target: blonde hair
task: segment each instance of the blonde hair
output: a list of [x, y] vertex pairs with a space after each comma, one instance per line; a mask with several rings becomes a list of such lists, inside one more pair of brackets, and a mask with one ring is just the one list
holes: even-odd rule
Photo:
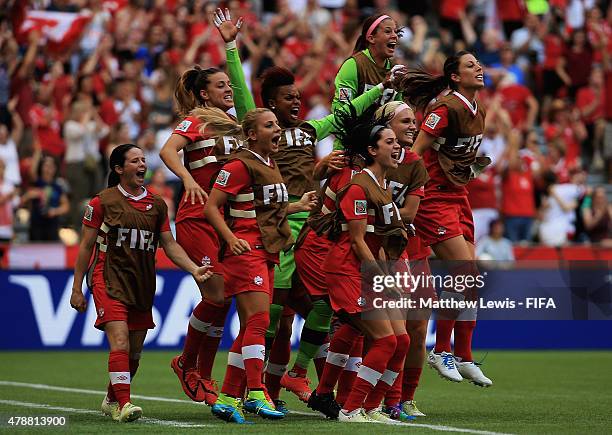
[[239, 124], [220, 109], [212, 107], [200, 107], [191, 111], [190, 116], [198, 118], [202, 123], [199, 129], [200, 133], [217, 136], [233, 136], [246, 140], [249, 131], [256, 128], [257, 120], [261, 114], [272, 111], [265, 108], [259, 108], [253, 109], [247, 112], [241, 124]]
[[404, 105], [408, 107], [409, 109], [413, 110], [411, 106], [401, 101], [392, 101], [383, 105], [377, 109], [373, 117], [378, 120], [381, 119], [386, 118], [390, 121], [396, 116], [396, 111], [400, 106]]
[[242, 126], [236, 122], [220, 109], [213, 107], [199, 107], [194, 109], [190, 112], [190, 116], [198, 118], [202, 123], [199, 129], [200, 133], [217, 136], [243, 136]]

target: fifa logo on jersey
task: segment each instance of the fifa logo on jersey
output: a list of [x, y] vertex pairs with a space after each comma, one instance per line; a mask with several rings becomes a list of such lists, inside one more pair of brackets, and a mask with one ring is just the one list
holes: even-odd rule
[[272, 201], [281, 203], [284, 202], [288, 202], [289, 198], [288, 192], [286, 186], [282, 183], [277, 183], [275, 184], [265, 185], [262, 187], [263, 193], [263, 201], [264, 205], [269, 205]]
[[457, 151], [464, 152], [469, 153], [467, 152], [477, 151], [482, 141], [483, 136], [484, 135], [480, 134], [475, 136], [469, 137], [465, 137], [457, 138], [457, 144], [453, 148]]
[[154, 236], [152, 232], [147, 230], [143, 230], [126, 228], [118, 228], [118, 235], [116, 243], [116, 247], [120, 247], [123, 242], [129, 241], [129, 247], [132, 249], [137, 249], [155, 252], [156, 244], [154, 240]]
[[405, 197], [406, 189], [404, 188], [404, 184], [394, 181], [390, 181], [388, 185], [390, 190], [391, 190], [392, 196], [393, 199], [396, 204], [403, 205]]
[[393, 218], [396, 221], [400, 219], [400, 214], [399, 210], [397, 206], [393, 201], [392, 203], [386, 204], [382, 207], [383, 212], [384, 224], [391, 224]]
[[312, 146], [313, 144], [311, 135], [298, 128], [291, 129], [285, 130], [285, 135], [287, 147], [299, 147]]

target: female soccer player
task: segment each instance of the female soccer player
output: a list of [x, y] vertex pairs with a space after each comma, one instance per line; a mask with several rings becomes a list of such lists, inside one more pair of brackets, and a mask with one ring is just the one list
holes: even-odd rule
[[[355, 45], [352, 56], [343, 63], [338, 72], [335, 79], [335, 93], [332, 105], [335, 111], [341, 104], [352, 100], [367, 91], [378, 83], [384, 81], [387, 74], [394, 66], [393, 57], [400, 33], [394, 20], [386, 14], [377, 14], [367, 18], [362, 25], [362, 31]], [[380, 106], [394, 99], [400, 99], [394, 89], [386, 89], [378, 102]]]
[[102, 412], [117, 421], [126, 422], [136, 420], [142, 415], [142, 409], [130, 403], [130, 383], [137, 370], [147, 330], [155, 327], [152, 316], [152, 308], [155, 291], [155, 254], [159, 242], [166, 254], [176, 265], [191, 273], [198, 284], [205, 282], [212, 274], [208, 266], [198, 267], [175, 241], [170, 231], [166, 205], [161, 197], [149, 193], [143, 185], [147, 167], [142, 149], [132, 144], [123, 144], [114, 149], [110, 157], [108, 187], [91, 200], [84, 214], [81, 241], [75, 271], [70, 305], [80, 312], [85, 312], [87, 303], [82, 291], [83, 279], [88, 267], [94, 245], [97, 244], [93, 264], [89, 267], [88, 284], [93, 294], [97, 315], [95, 327], [104, 331], [110, 346], [108, 365], [110, 380], [107, 395], [102, 404]]
[[[249, 392], [244, 404], [245, 410], [267, 418], [284, 418], [284, 413], [277, 411], [266, 395], [262, 380], [265, 345], [265, 332], [269, 324], [269, 307], [273, 291], [274, 264], [278, 262], [278, 252], [288, 249], [293, 242], [287, 219], [288, 214], [311, 210], [316, 204], [315, 191], [305, 192], [299, 201], [290, 203], [288, 193], [279, 170], [271, 155], [278, 151], [281, 132], [276, 116], [269, 109], [256, 109], [246, 115], [241, 129], [248, 143], [247, 148], [235, 154], [219, 173], [205, 208], [205, 215], [224, 242], [222, 263], [225, 270], [225, 293], [227, 297], [235, 297], [241, 324], [241, 329], [230, 350], [226, 374], [221, 393], [212, 409], [213, 414], [227, 421], [239, 423], [245, 422], [239, 410], [238, 400], [242, 397], [242, 381], [245, 375]], [[215, 109], [200, 109], [193, 113], [205, 121], [201, 129], [209, 128], [220, 133], [238, 133], [240, 126], [226, 120], [221, 113], [215, 120]], [[219, 210], [227, 204], [229, 209], [227, 223]]]
[[[240, 138], [232, 136], [216, 136], [200, 129], [201, 121], [190, 114], [196, 107], [215, 107], [225, 112], [234, 107], [234, 96], [237, 102], [236, 111], [239, 120], [255, 105], [246, 84], [235, 45], [226, 49], [228, 67], [233, 79], [232, 84], [224, 71], [214, 68], [202, 69], [197, 66], [184, 72], [176, 86], [175, 98], [180, 114], [185, 118], [178, 125], [160, 152], [160, 156], [166, 165], [183, 181], [184, 191], [176, 217], [177, 240], [195, 263], [213, 265], [214, 276], [202, 288], [202, 300], [194, 309], [190, 320], [182, 354], [173, 359], [171, 365], [179, 379], [186, 395], [195, 401], [204, 401], [211, 406], [217, 397], [216, 384], [210, 377], [219, 343], [221, 339], [226, 316], [230, 305], [224, 303], [223, 286], [223, 267], [218, 261], [219, 242], [216, 233], [204, 217], [203, 210], [205, 201], [219, 169], [230, 153], [241, 146]], [[181, 161], [179, 154], [182, 149], [185, 153], [185, 165]]]
[[[390, 418], [379, 411], [379, 405], [386, 392], [393, 384], [403, 365], [409, 339], [402, 320], [391, 321], [386, 309], [379, 310], [380, 317], [375, 320], [365, 320], [361, 314], [372, 311], [370, 294], [362, 292], [361, 266], [368, 266], [377, 275], [384, 275], [385, 271], [375, 262], [381, 256], [396, 260], [403, 249], [394, 242], [404, 240], [405, 233], [398, 209], [393, 202], [385, 180], [386, 171], [396, 166], [400, 151], [395, 134], [386, 126], [388, 119], [373, 125], [370, 112], [358, 118], [352, 109], [350, 114], [340, 110], [336, 114], [338, 125], [336, 134], [347, 148], [347, 154], [359, 154], [365, 157], [365, 169], [353, 177], [349, 185], [337, 194], [336, 200], [341, 226], [337, 242], [331, 246], [324, 267], [332, 308], [371, 340], [371, 346], [359, 370], [351, 391], [338, 415], [339, 421], [354, 422], [391, 422]], [[309, 403], [318, 408], [315, 398]]]
[[[471, 53], [463, 51], [446, 59], [443, 76], [435, 77], [421, 70], [411, 71], [398, 77], [396, 84], [406, 98], [418, 109], [428, 112], [413, 148], [416, 153], [424, 158], [430, 178], [425, 187], [425, 196], [421, 202], [414, 224], [424, 244], [432, 247], [437, 257], [443, 260], [463, 260], [462, 273], [475, 273], [474, 236], [473, 218], [467, 198], [466, 185], [491, 159], [476, 157], [484, 129], [485, 111], [478, 103], [477, 93], [484, 85], [482, 68], [478, 61]], [[464, 377], [479, 386], [491, 386], [492, 382], [473, 361], [470, 344], [476, 320], [457, 321], [450, 319], [437, 321], [436, 345], [429, 355], [428, 363], [444, 377], [459, 383]], [[451, 354], [450, 339], [453, 328], [455, 332], [455, 353]], [[448, 88], [452, 91], [440, 97], [428, 107], [431, 101]]]
[[[410, 149], [414, 142], [417, 128], [415, 115], [411, 107], [402, 102], [392, 101], [382, 106], [375, 114], [375, 118], [390, 118], [389, 126], [395, 133], [402, 148], [398, 168], [387, 171], [387, 177], [394, 201], [400, 210], [400, 214], [405, 225], [411, 229], [421, 199], [424, 195], [424, 186], [429, 177], [422, 159]], [[385, 397], [385, 412], [395, 419], [410, 420], [410, 416], [425, 416], [417, 409], [413, 399], [425, 357], [425, 343], [429, 313], [422, 310], [410, 310], [407, 314], [406, 328], [410, 337], [410, 345], [404, 369], [400, 374], [393, 387]], [[403, 257], [412, 261], [414, 256], [422, 260], [419, 240], [412, 231]], [[432, 296], [432, 294], [424, 294], [422, 288], [414, 291], [411, 295], [412, 300]], [[423, 271], [423, 263], [411, 264], [411, 273], [418, 275]], [[428, 248], [426, 248], [424, 261], [427, 265]], [[406, 394], [404, 394], [404, 384], [406, 388]]]

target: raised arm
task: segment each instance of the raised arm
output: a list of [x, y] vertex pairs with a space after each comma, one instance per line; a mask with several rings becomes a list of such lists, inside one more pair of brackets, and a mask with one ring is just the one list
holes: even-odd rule
[[225, 42], [227, 66], [231, 84], [234, 93], [233, 97], [238, 120], [241, 121], [248, 111], [256, 108], [253, 97], [247, 85], [236, 44], [236, 37], [239, 32], [243, 22], [241, 16], [234, 25], [231, 19], [229, 9], [225, 9], [225, 13], [221, 9], [217, 9], [215, 14], [214, 23]]

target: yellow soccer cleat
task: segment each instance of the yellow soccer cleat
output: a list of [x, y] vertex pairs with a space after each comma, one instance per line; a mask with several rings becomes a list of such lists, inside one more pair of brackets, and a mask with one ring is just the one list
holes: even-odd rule
[[142, 408], [136, 406], [129, 402], [127, 402], [121, 409], [119, 415], [115, 420], [122, 422], [129, 422], [134, 421], [138, 419], [142, 416]]
[[102, 402], [101, 406], [101, 410], [104, 415], [112, 417], [115, 421], [119, 419], [120, 411], [118, 402], [113, 402], [108, 400], [108, 396], [105, 396]]

